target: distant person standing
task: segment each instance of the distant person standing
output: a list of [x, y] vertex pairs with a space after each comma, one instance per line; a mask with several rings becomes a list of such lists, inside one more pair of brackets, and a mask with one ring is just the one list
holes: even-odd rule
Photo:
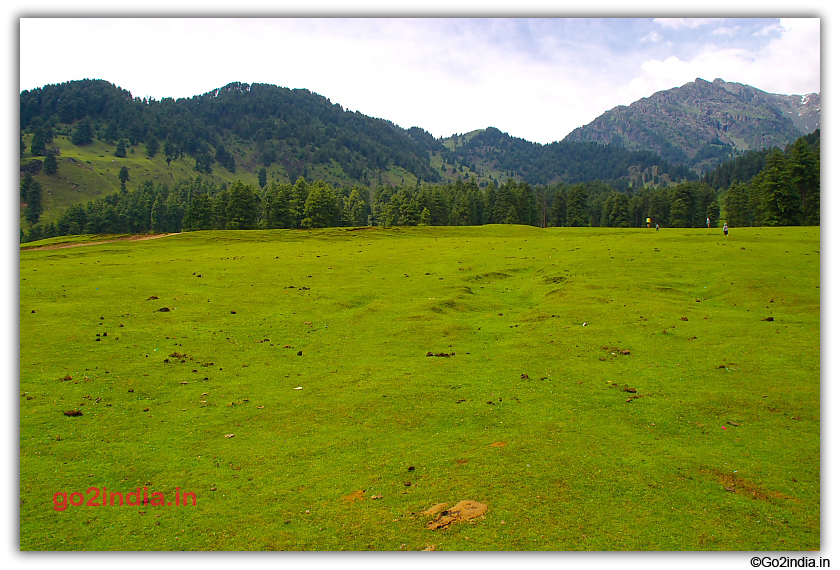
[[651, 221], [649, 217], [646, 219], [647, 227], [650, 228], [650, 225]]
[[728, 236], [728, 226], [725, 222], [723, 226], [723, 231], [725, 236]]
[[658, 223], [657, 223], [655, 227], [657, 232], [659, 231], [660, 227]]
[[706, 222], [707, 224], [707, 228], [710, 228], [710, 220], [707, 216]]

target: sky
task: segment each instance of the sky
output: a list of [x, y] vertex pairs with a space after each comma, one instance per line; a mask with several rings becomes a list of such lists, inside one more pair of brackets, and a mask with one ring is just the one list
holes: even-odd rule
[[19, 90], [86, 78], [106, 80], [139, 96], [183, 98], [199, 95], [235, 81], [309, 89], [350, 110], [391, 121], [403, 128], [420, 127], [439, 138], [492, 126], [517, 137], [544, 144], [558, 140], [612, 108], [700, 78], [744, 83], [772, 93], [805, 94], [820, 91], [820, 18], [711, 18], [417, 17], [397, 18], [363, 17], [323, 18], [271, 17], [244, 18], [188, 17], [37, 17], [20, 17]]

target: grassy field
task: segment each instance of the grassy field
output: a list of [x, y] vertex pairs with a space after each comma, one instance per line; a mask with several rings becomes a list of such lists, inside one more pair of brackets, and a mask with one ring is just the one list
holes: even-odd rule
[[[20, 546], [22, 550], [267, 550], [811, 550], [820, 548], [820, 228], [738, 228], [726, 239], [719, 230], [625, 230], [488, 226], [464, 228], [356, 229], [199, 232], [146, 240], [20, 252]], [[487, 505], [482, 516], [431, 530], [431, 507], [467, 500]], [[151, 504], [54, 507], [63, 497], [99, 503], [103, 486], [108, 494], [147, 491]], [[187, 506], [157, 505], [174, 501], [176, 488], [189, 496]]]

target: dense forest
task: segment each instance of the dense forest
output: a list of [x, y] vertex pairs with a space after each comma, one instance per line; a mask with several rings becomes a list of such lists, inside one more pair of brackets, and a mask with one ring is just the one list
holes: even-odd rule
[[481, 172], [481, 186], [510, 177], [533, 184], [566, 183], [601, 180], [626, 187], [630, 167], [641, 171], [655, 165], [660, 173], [670, 173], [670, 180], [691, 179], [694, 175], [685, 167], [670, 165], [650, 152], [630, 152], [619, 146], [568, 142], [543, 145], [512, 137], [492, 127], [452, 150], [418, 126], [405, 130], [390, 122], [346, 110], [326, 98], [302, 89], [290, 89], [264, 84], [235, 83], [192, 98], [159, 100], [133, 97], [131, 93], [105, 81], [85, 79], [24, 91], [20, 95], [21, 141], [25, 131], [33, 136], [32, 153], [36, 156], [50, 155], [48, 146], [56, 129], [72, 131], [72, 144], [84, 146], [97, 139], [113, 145], [116, 157], [125, 157], [126, 149], [142, 143], [152, 156], [162, 151], [169, 160], [190, 158], [197, 173], [211, 174], [214, 168], [224, 168], [233, 173], [242, 168], [252, 172], [275, 165], [289, 183], [319, 168], [334, 172], [333, 180], [346, 186], [357, 184], [375, 186], [379, 173], [391, 168], [400, 169], [422, 182], [434, 183], [457, 177], [466, 179]]
[[557, 182], [574, 183], [596, 180], [609, 181], [623, 181], [618, 186], [627, 186], [626, 178], [632, 167], [642, 172], [656, 166], [657, 172], [669, 173], [671, 179], [689, 181], [697, 179], [697, 175], [685, 166], [668, 164], [662, 157], [648, 151], [630, 151], [620, 146], [574, 142], [556, 142], [546, 145], [541, 145], [510, 136], [494, 128], [488, 128], [470, 139], [446, 155], [450, 162], [467, 165], [474, 173], [476, 163], [488, 164], [512, 177], [518, 173], [522, 180], [531, 184], [544, 184]]
[[[643, 227], [648, 219], [662, 227], [705, 227], [707, 217], [714, 228], [719, 225], [722, 207], [730, 227], [757, 225], [816, 225], [820, 223], [819, 131], [798, 140], [784, 151], [775, 149], [766, 153], [763, 168], [754, 174], [744, 169], [744, 179], [733, 178], [721, 194], [706, 181], [694, 180], [668, 187], [619, 190], [601, 181], [533, 186], [510, 178], [503, 184], [480, 188], [474, 177], [445, 184], [417, 184], [413, 186], [380, 185], [372, 192], [365, 186], [337, 187], [320, 180], [310, 181], [300, 178], [293, 184], [273, 181], [260, 188], [240, 183], [216, 185], [199, 176], [170, 185], [145, 181], [132, 191], [124, 187], [118, 193], [68, 209], [56, 223], [33, 225], [20, 239], [30, 241], [64, 235], [121, 233], [172, 232], [203, 230], [381, 226], [522, 224], [544, 227]], [[21, 199], [35, 204], [40, 188], [28, 172], [21, 180]], [[711, 180], [723, 180], [721, 173]]]
[[420, 129], [406, 131], [387, 121], [347, 111], [323, 97], [305, 90], [293, 90], [270, 85], [233, 83], [205, 94], [186, 99], [142, 99], [133, 97], [131, 93], [102, 80], [83, 80], [47, 86], [20, 93], [20, 126], [35, 133], [55, 129], [58, 124], [74, 124], [73, 144], [82, 145], [92, 142], [94, 136], [124, 147], [143, 143], [172, 157], [194, 159], [197, 172], [209, 173], [216, 163], [234, 173], [237, 167], [233, 148], [243, 142], [255, 143], [263, 167], [281, 163], [292, 180], [301, 175], [307, 165], [336, 161], [351, 179], [361, 180], [372, 170], [382, 169], [391, 164], [404, 168], [423, 181], [440, 181], [440, 174], [429, 166], [429, 144], [436, 140]]

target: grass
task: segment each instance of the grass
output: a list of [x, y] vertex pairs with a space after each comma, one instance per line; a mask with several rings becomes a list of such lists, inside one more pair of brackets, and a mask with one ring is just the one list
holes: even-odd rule
[[[21, 477], [20, 542], [22, 550], [275, 550], [807, 550], [820, 548], [820, 235], [819, 228], [750, 228], [733, 230], [728, 239], [710, 230], [624, 230], [490, 226], [465, 228], [339, 229], [308, 231], [197, 232], [152, 240], [20, 253], [20, 463]], [[52, 507], [55, 492], [83, 492], [92, 487], [127, 493], [143, 487], [172, 499], [175, 488], [196, 494], [196, 507]], [[429, 531], [424, 509], [467, 499], [488, 505], [485, 516]]]
[[19, 245], [21, 251], [32, 249], [43, 249], [50, 246], [63, 246], [88, 244], [107, 241], [111, 241], [136, 237], [131, 234], [86, 234], [84, 235], [59, 236], [31, 242], [23, 243]]
[[[211, 175], [196, 172], [194, 159], [187, 157], [173, 160], [168, 166], [162, 150], [153, 158], [147, 157], [145, 145], [141, 144], [128, 148], [126, 158], [118, 158], [113, 155], [117, 144], [95, 140], [90, 145], [78, 146], [71, 144], [69, 135], [57, 135], [49, 147], [60, 147], [61, 155], [57, 157], [58, 172], [49, 176], [42, 171], [33, 177], [43, 187], [42, 204], [44, 211], [38, 223], [46, 224], [57, 221], [69, 207], [78, 204], [85, 205], [89, 202], [118, 192], [120, 188], [119, 171], [123, 165], [129, 169], [128, 189], [134, 189], [147, 179], [155, 184], [165, 183], [171, 186], [176, 180], [192, 178], [200, 176], [216, 183], [230, 183], [240, 180], [244, 183], [258, 187], [257, 173], [259, 169], [254, 153], [250, 151], [246, 157], [237, 154], [240, 163], [245, 162], [247, 167], [241, 167], [233, 174], [216, 162]], [[36, 160], [43, 160], [43, 157], [32, 155], [30, 149], [32, 134], [24, 136], [26, 151], [21, 159], [21, 164]], [[21, 228], [28, 228], [30, 224], [23, 220], [24, 206], [20, 203]], [[274, 165], [268, 169], [269, 176], [278, 175], [280, 166]]]

